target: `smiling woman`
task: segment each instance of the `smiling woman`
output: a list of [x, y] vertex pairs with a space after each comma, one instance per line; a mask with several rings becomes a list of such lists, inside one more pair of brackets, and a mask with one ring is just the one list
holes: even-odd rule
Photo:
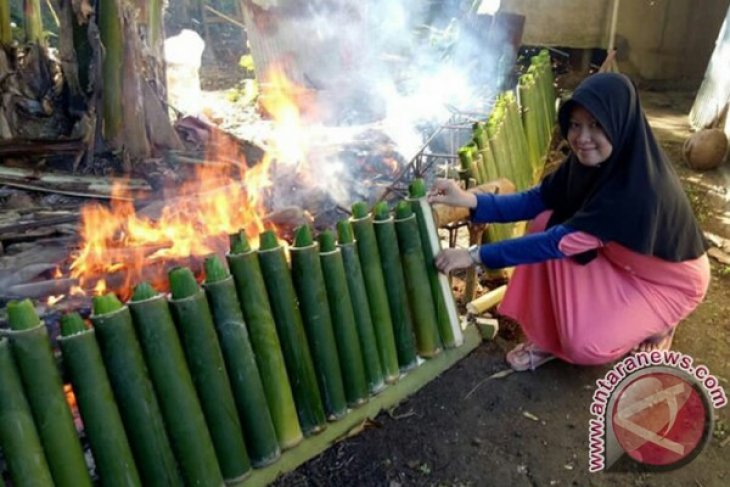
[[526, 236], [473, 248], [470, 252], [463, 249], [446, 249], [436, 258], [436, 265], [444, 272], [478, 263], [493, 268], [517, 265], [499, 312], [520, 323], [529, 340], [508, 353], [507, 360], [514, 370], [530, 370], [555, 357], [577, 364], [604, 364], [617, 359], [634, 349], [669, 348], [676, 325], [701, 303], [709, 283], [709, 266], [700, 230], [687, 198], [665, 153], [661, 150], [646, 119], [633, 83], [622, 74], [602, 73], [586, 78], [559, 111], [560, 128], [572, 151], [558, 169], [529, 191], [507, 195], [481, 194], [475, 198], [461, 190], [453, 181], [437, 180], [430, 194], [430, 201], [472, 208], [472, 220], [483, 223], [531, 220]]

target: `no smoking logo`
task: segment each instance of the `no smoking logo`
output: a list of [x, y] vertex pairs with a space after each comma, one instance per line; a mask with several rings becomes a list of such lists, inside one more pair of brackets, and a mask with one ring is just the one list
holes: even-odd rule
[[673, 469], [685, 464], [695, 458], [705, 446], [712, 429], [712, 408], [705, 392], [688, 374], [676, 369], [656, 367], [630, 378], [616, 390], [609, 418], [616, 441], [623, 452], [639, 463], [665, 469]]

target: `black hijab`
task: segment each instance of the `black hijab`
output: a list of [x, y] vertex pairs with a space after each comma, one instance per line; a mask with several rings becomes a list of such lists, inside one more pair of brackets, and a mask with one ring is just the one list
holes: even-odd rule
[[[561, 223], [571, 228], [591, 234], [606, 242], [613, 241], [642, 254], [655, 256], [664, 260], [676, 262], [697, 258], [704, 253], [705, 249], [702, 235], [686, 195], [666, 155], [659, 147], [643, 112], [635, 86], [626, 76], [613, 73], [603, 73], [590, 76], [579, 85], [572, 97], [560, 109], [558, 117], [562, 135], [567, 138], [571, 112], [576, 105], [580, 105], [598, 121], [613, 146], [611, 156], [598, 167], [583, 166], [572, 152], [555, 172], [545, 178], [541, 186], [541, 194], [547, 207], [554, 210], [547, 227]], [[595, 251], [573, 257], [584, 265], [597, 255]]]

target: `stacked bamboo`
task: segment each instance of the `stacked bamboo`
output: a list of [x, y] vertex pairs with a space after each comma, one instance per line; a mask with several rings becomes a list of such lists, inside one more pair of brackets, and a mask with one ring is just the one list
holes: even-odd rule
[[[199, 285], [190, 269], [181, 267], [169, 271], [169, 297], [143, 282], [134, 288], [131, 299], [124, 304], [112, 294], [95, 298], [89, 324], [77, 312], [63, 316], [59, 342], [65, 369], [72, 385], [101, 485], [221, 485], [243, 479], [254, 469], [274, 463], [284, 451], [326, 428], [328, 422], [337, 421], [426, 360], [462, 343], [461, 330], [448, 281], [431, 264], [440, 246], [422, 180], [412, 186], [411, 196], [391, 209], [382, 203], [371, 211], [361, 203], [353, 204], [353, 217], [337, 224], [338, 245], [333, 231], [323, 231], [316, 240], [308, 226], [300, 227], [288, 252], [271, 230], [261, 233], [259, 250], [252, 250], [244, 233], [232, 236], [227, 266], [215, 255], [205, 260], [205, 283]], [[0, 441], [13, 485], [88, 485], [92, 483], [46, 330], [29, 300], [7, 305], [11, 330], [0, 342]]]
[[[487, 121], [478, 121], [473, 124], [472, 139], [458, 150], [460, 164], [459, 175], [468, 188], [501, 178], [506, 178], [513, 182], [518, 190], [528, 189], [539, 180], [548, 150], [556, 117], [554, 80], [548, 50], [543, 50], [533, 57], [525, 74], [521, 76], [517, 89], [518, 97], [511, 91], [504, 92], [498, 96]], [[487, 231], [488, 241], [496, 241], [513, 236], [514, 228], [513, 224], [496, 224], [489, 227]]]

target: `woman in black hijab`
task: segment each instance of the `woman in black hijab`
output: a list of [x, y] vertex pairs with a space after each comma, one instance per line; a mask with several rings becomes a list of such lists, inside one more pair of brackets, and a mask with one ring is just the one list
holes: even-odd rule
[[491, 269], [517, 265], [499, 312], [520, 322], [528, 340], [508, 353], [507, 360], [515, 370], [530, 370], [555, 357], [577, 364], [600, 364], [614, 361], [634, 349], [669, 348], [676, 325], [702, 302], [709, 283], [709, 267], [701, 232], [679, 180], [664, 152], [660, 149], [643, 112], [634, 84], [624, 75], [603, 72], [585, 79], [559, 111], [559, 125], [572, 150], [561, 166], [533, 189], [512, 195], [473, 194], [463, 191], [451, 180], [438, 180], [432, 189], [429, 201], [473, 208], [472, 219], [478, 222], [507, 222], [532, 219], [526, 236], [469, 249], [446, 249], [436, 258], [436, 264], [444, 273], [480, 262]]

